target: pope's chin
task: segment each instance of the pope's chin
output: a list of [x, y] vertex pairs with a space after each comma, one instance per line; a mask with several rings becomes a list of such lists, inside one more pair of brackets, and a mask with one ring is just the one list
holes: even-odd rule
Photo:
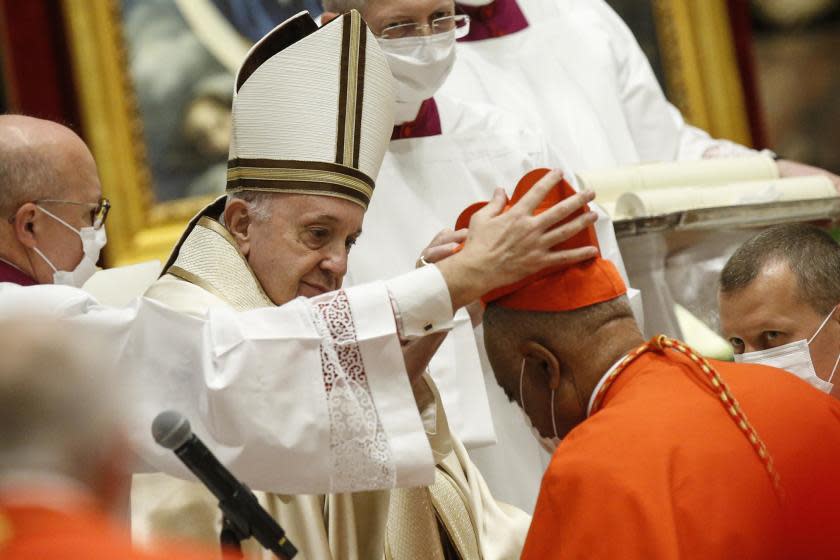
[[317, 284], [313, 284], [303, 281], [301, 281], [298, 288], [297, 295], [299, 297], [303, 297], [310, 298], [314, 297], [319, 296], [332, 290]]

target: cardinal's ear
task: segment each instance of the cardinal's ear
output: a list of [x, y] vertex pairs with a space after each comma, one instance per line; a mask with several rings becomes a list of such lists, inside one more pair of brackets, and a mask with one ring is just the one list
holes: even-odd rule
[[549, 390], [556, 391], [560, 386], [560, 365], [559, 361], [552, 351], [540, 343], [532, 340], [528, 340], [522, 343], [521, 351], [524, 359], [539, 364], [537, 370], [544, 375], [544, 380], [547, 385]]

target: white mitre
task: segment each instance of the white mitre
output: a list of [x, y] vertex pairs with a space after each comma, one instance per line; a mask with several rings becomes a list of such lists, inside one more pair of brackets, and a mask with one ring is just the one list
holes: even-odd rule
[[249, 52], [236, 77], [232, 111], [232, 137], [230, 149], [227, 192], [262, 191], [314, 194], [343, 198], [367, 207], [393, 128], [394, 86], [387, 62], [376, 41], [357, 11], [353, 10], [319, 29], [306, 11], [281, 24], [257, 43]]

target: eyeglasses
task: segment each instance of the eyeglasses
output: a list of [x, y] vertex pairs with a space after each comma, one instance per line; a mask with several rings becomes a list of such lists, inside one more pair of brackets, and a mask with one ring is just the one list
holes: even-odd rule
[[[108, 215], [111, 205], [108, 199], [103, 197], [96, 203], [89, 203], [57, 199], [42, 199], [31, 201], [37, 205], [42, 203], [55, 204], [66, 204], [78, 206], [82, 206], [90, 208], [90, 212], [91, 226], [96, 230], [100, 229], [104, 224]], [[9, 217], [9, 223], [14, 223], [15, 215]]]
[[421, 36], [426, 34], [426, 29], [430, 30], [432, 35], [454, 31], [456, 39], [466, 36], [469, 32], [469, 16], [461, 14], [441, 17], [432, 20], [430, 24], [407, 23], [392, 25], [384, 28], [380, 33], [379, 38], [387, 40]]
[[43, 203], [67, 204], [72, 205], [90, 207], [91, 226], [96, 230], [100, 229], [104, 225], [111, 206], [109, 199], [103, 197], [96, 203], [88, 203], [56, 199], [42, 199], [34, 201], [36, 204]]

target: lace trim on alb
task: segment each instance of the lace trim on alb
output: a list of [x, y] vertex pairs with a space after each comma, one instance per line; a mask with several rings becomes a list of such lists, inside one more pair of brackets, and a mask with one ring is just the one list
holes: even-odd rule
[[396, 478], [396, 472], [391, 449], [372, 398], [352, 316], [349, 298], [344, 291], [338, 291], [331, 299], [314, 303], [312, 316], [315, 326], [322, 339], [321, 348], [321, 358], [330, 420], [331, 436], [330, 447], [332, 459], [332, 492], [352, 492], [375, 488], [392, 487]]

